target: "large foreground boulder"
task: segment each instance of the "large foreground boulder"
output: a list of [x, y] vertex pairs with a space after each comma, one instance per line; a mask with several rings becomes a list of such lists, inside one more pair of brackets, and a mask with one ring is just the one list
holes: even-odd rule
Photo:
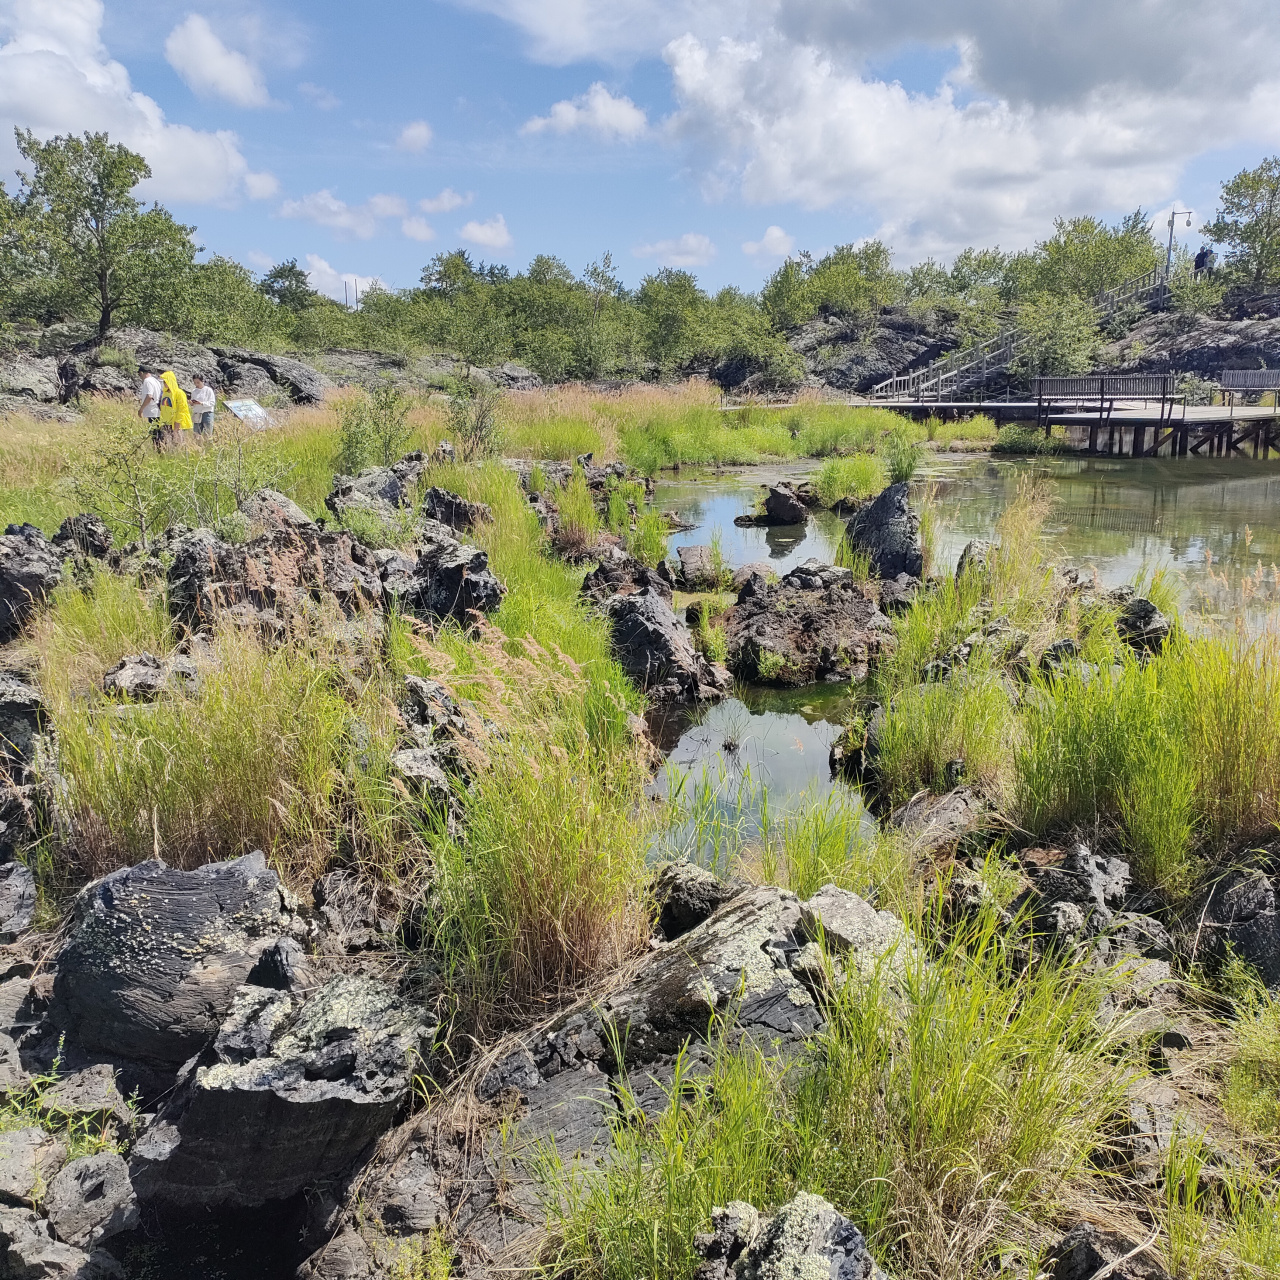
[[[857, 896], [828, 886], [806, 904], [787, 891], [765, 886], [739, 890], [701, 923], [651, 950], [622, 987], [566, 1010], [551, 1022], [477, 1063], [468, 1088], [479, 1105], [465, 1129], [447, 1099], [406, 1123], [382, 1144], [379, 1156], [350, 1187], [337, 1238], [342, 1258], [367, 1259], [384, 1247], [383, 1229], [401, 1240], [457, 1223], [455, 1245], [464, 1256], [490, 1257], [496, 1265], [530, 1260], [541, 1241], [544, 1221], [535, 1166], [545, 1159], [549, 1143], [566, 1164], [578, 1158], [584, 1170], [609, 1158], [615, 1133], [624, 1123], [659, 1114], [667, 1107], [678, 1055], [686, 1072], [705, 1072], [715, 1051], [706, 1041], [709, 1034], [745, 1037], [769, 1051], [795, 1052], [825, 1023], [819, 998], [809, 983], [816, 933], [848, 941], [843, 959], [859, 971], [903, 936]], [[345, 1273], [328, 1269], [324, 1249], [298, 1274], [317, 1280]], [[853, 938], [840, 923], [869, 912], [874, 926]]]
[[266, 948], [294, 925], [288, 895], [260, 851], [232, 861], [210, 864], [193, 871], [177, 870], [157, 858], [110, 874], [83, 890], [74, 907], [69, 937], [58, 958], [51, 1015], [76, 1050], [94, 1059], [140, 1065], [160, 1074], [172, 1074], [214, 1037], [235, 993]]
[[7, 640], [17, 633], [36, 608], [61, 582], [62, 554], [32, 525], [11, 525], [0, 538], [0, 641]]
[[210, 625], [219, 614], [227, 611], [251, 619], [273, 618], [280, 624], [307, 601], [331, 597], [348, 613], [381, 600], [382, 590], [377, 563], [372, 553], [345, 531], [321, 532], [313, 525], [299, 526], [283, 522], [242, 545], [226, 543], [209, 529], [197, 529], [177, 538], [167, 573], [170, 607], [176, 617], [192, 628]]
[[124, 1280], [124, 1272], [116, 1261], [102, 1250], [91, 1254], [56, 1239], [50, 1224], [31, 1209], [0, 1207], [0, 1276], [17, 1280]]
[[810, 559], [772, 585], [755, 576], [740, 590], [737, 603], [722, 618], [728, 644], [728, 666], [735, 675], [748, 680], [795, 686], [821, 681], [864, 680], [877, 659], [894, 644], [892, 625], [879, 608], [873, 590], [854, 581], [852, 572]]
[[10, 782], [20, 785], [28, 781], [37, 760], [38, 741], [46, 726], [43, 702], [39, 692], [31, 684], [8, 673], [0, 672], [0, 771]]
[[240, 989], [212, 1044], [183, 1074], [177, 1089], [135, 1150], [132, 1177], [142, 1201], [180, 1206], [255, 1205], [282, 1199], [350, 1167], [397, 1118], [411, 1092], [414, 1071], [429, 1048], [433, 1031], [422, 1010], [403, 1002], [385, 985], [356, 975], [339, 975], [308, 999], [285, 990], [248, 985]]
[[677, 618], [666, 598], [646, 587], [638, 592], [614, 596], [605, 607], [611, 627], [614, 654], [622, 667], [655, 701], [669, 703], [695, 703], [721, 698], [729, 691], [728, 672], [711, 664], [695, 649], [687, 626]]
[[851, 550], [863, 552], [869, 557], [873, 576], [883, 579], [894, 579], [904, 573], [913, 578], [923, 577], [923, 552], [919, 531], [919, 516], [909, 505], [909, 486], [907, 482], [899, 482], [888, 487], [875, 499], [857, 512], [847, 524], [846, 537]]

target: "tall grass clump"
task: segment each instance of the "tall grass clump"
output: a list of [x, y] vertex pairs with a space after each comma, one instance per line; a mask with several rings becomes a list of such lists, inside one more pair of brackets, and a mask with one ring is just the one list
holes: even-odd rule
[[666, 558], [668, 548], [666, 523], [658, 512], [651, 510], [644, 510], [639, 516], [628, 540], [628, 549], [631, 555], [650, 568], [654, 568]]
[[884, 437], [879, 448], [883, 456], [890, 483], [900, 483], [913, 478], [923, 458], [923, 448], [906, 425], [893, 427]]
[[901, 803], [920, 790], [944, 791], [953, 784], [954, 772], [998, 801], [1007, 789], [1012, 744], [1016, 739], [1018, 722], [1008, 691], [996, 672], [975, 663], [943, 680], [907, 688], [892, 698], [878, 736], [877, 765], [879, 784], [890, 803]]
[[881, 491], [887, 483], [887, 476], [881, 460], [872, 454], [857, 454], [845, 457], [829, 458], [821, 467], [814, 481], [814, 487], [824, 507], [833, 507], [842, 500], [867, 498]]
[[390, 709], [372, 686], [346, 694], [334, 665], [314, 649], [295, 643], [272, 649], [235, 630], [218, 635], [193, 692], [176, 691], [152, 703], [116, 708], [103, 695], [77, 696], [49, 676], [69, 646], [54, 644], [41, 680], [58, 730], [56, 761], [76, 835], [68, 853], [79, 876], [96, 876], [160, 852], [172, 865], [189, 868], [262, 848], [291, 883], [319, 875], [341, 838], [361, 846], [365, 832], [344, 830], [343, 804], [351, 795], [346, 781], [355, 719], [362, 723], [366, 757], [389, 756], [394, 733]]
[[1241, 1128], [1275, 1144], [1280, 1144], [1280, 999], [1273, 995], [1255, 977], [1238, 1005], [1240, 1013], [1233, 1029], [1233, 1050], [1226, 1074], [1222, 1103], [1227, 1115]]
[[593, 498], [581, 468], [575, 467], [573, 474], [555, 498], [559, 514], [558, 535], [568, 544], [581, 549], [594, 546], [602, 527], [602, 521], [595, 507]]
[[1167, 647], [1159, 662], [1162, 684], [1172, 705], [1171, 712], [1194, 771], [1196, 797], [1205, 836], [1216, 843], [1239, 837], [1262, 837], [1280, 820], [1280, 639], [1274, 633], [1252, 640], [1240, 635], [1198, 638]]
[[634, 740], [626, 730], [626, 704], [602, 705], [600, 694], [579, 667], [528, 643], [516, 657], [483, 640], [469, 674], [458, 665], [459, 641], [442, 649], [423, 648], [433, 668], [442, 660], [455, 662], [453, 687], [476, 700], [502, 729], [485, 741], [485, 760], [471, 784], [457, 795], [465, 815], [459, 834], [434, 841], [435, 899], [439, 920], [434, 946], [445, 955], [445, 978], [472, 1023], [487, 1027], [578, 993], [585, 981], [631, 957], [648, 936], [644, 894], [644, 840], [638, 817], [647, 774]]
[[1103, 835], [1119, 832], [1134, 856], [1135, 872], [1144, 883], [1176, 891], [1187, 887], [1193, 870], [1192, 853], [1196, 832], [1196, 772], [1192, 750], [1162, 688], [1160, 666], [1127, 658], [1117, 672], [1077, 670], [1038, 681], [1023, 718], [1023, 739], [1016, 752], [1015, 813], [1022, 826], [1039, 837], [1078, 829]]

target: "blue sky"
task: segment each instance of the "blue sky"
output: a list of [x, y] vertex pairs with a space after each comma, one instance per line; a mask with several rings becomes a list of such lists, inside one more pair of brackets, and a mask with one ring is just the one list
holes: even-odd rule
[[432, 253], [464, 245], [476, 256], [522, 268], [536, 252], [555, 253], [578, 271], [608, 248], [628, 284], [662, 263], [690, 266], [708, 286], [757, 287], [788, 252], [884, 235], [901, 265], [977, 242], [1018, 248], [1049, 232], [1053, 214], [1190, 207], [1210, 217], [1220, 180], [1280, 146], [1280, 15], [1269, 1], [1227, 0], [1209, 12], [1190, 0], [1156, 0], [1124, 8], [1096, 0], [534, 0], [346, 4], [287, 0], [0, 0], [0, 164], [13, 169], [12, 124], [43, 134], [101, 127], [146, 153], [156, 173], [152, 192], [198, 230], [199, 243], [256, 267], [295, 256], [337, 297], [344, 276], [411, 285]]

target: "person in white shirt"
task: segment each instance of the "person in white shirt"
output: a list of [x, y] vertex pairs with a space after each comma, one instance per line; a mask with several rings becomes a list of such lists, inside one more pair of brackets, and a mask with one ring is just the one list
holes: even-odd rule
[[204, 435], [212, 432], [214, 423], [214, 413], [216, 401], [215, 393], [200, 374], [195, 374], [193, 378], [195, 390], [189, 398], [195, 432], [199, 435]]
[[160, 413], [160, 402], [163, 391], [161, 383], [152, 370], [140, 365], [137, 371], [143, 376], [139, 392], [140, 400], [138, 412], [139, 417], [152, 425], [152, 439], [157, 449], [162, 447], [166, 433], [158, 424]]

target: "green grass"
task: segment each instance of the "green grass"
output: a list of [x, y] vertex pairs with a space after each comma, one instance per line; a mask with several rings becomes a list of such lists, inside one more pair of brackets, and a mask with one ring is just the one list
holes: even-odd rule
[[856, 454], [849, 456], [828, 458], [823, 464], [812, 483], [824, 507], [832, 507], [842, 500], [867, 498], [880, 492], [888, 482], [887, 472], [879, 457], [869, 454]]
[[1255, 980], [1237, 1003], [1240, 1012], [1234, 1027], [1234, 1045], [1225, 1078], [1222, 1099], [1223, 1110], [1239, 1128], [1280, 1147], [1280, 1001]]
[[1011, 744], [1017, 739], [1018, 721], [1008, 692], [995, 671], [976, 663], [941, 681], [906, 688], [897, 694], [887, 712], [879, 736], [878, 783], [887, 800], [896, 806], [920, 790], [945, 791], [948, 786], [948, 763], [961, 761], [963, 779], [998, 801], [1007, 789]]
[[667, 556], [668, 547], [666, 523], [658, 512], [647, 509], [638, 518], [628, 541], [628, 550], [637, 560], [651, 568], [656, 568]]
[[538, 1163], [552, 1227], [552, 1273], [615, 1280], [688, 1280], [697, 1262], [690, 1244], [716, 1205], [743, 1198], [767, 1211], [802, 1188], [828, 1197], [866, 1233], [873, 1253], [889, 1272], [905, 1278], [977, 1277], [1000, 1247], [1024, 1248], [1031, 1223], [1053, 1228], [1071, 1195], [1089, 1185], [1093, 1152], [1106, 1140], [1106, 1118], [1118, 1104], [1130, 1065], [1123, 1051], [1124, 1027], [1100, 1030], [1094, 1014], [1114, 979], [1066, 960], [1045, 961], [1028, 972], [1004, 947], [991, 915], [961, 926], [946, 941], [931, 915], [916, 918], [917, 929], [939, 940], [933, 956], [899, 952], [896, 977], [887, 964], [844, 985], [803, 1062], [792, 1066], [719, 1039], [708, 1075], [691, 1075], [678, 1066], [666, 1109], [646, 1123], [618, 1122], [615, 1154], [604, 1169], [587, 1171], [546, 1145]]
[[1061, 436], [1045, 436], [1044, 432], [1029, 424], [1013, 423], [1000, 428], [991, 447], [992, 452], [998, 454], [1056, 454], [1068, 451], [1068, 446]]
[[604, 438], [598, 426], [589, 421], [557, 417], [544, 420], [524, 421], [507, 427], [505, 435], [505, 451], [509, 456], [545, 459], [551, 461], [570, 461], [590, 452], [598, 457], [604, 453]]

